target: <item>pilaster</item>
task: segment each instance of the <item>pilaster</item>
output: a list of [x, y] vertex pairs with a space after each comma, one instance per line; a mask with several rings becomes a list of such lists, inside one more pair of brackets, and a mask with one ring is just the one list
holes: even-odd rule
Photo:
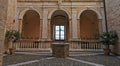
[[19, 19], [18, 22], [18, 30], [20, 33], [21, 35], [22, 33], [22, 19]]
[[48, 35], [47, 33], [48, 37], [48, 40], [51, 40], [51, 19], [48, 19]]
[[78, 31], [77, 26], [77, 11], [73, 9], [72, 10], [72, 39], [74, 40], [78, 39], [78, 32], [77, 29]]
[[72, 40], [72, 21], [73, 20], [69, 19], [69, 32], [70, 36], [69, 34], [69, 40]]
[[97, 20], [99, 21], [98, 25], [99, 29], [99, 33], [102, 33], [103, 31], [102, 23], [102, 19]]
[[42, 33], [42, 37], [43, 41], [45, 39], [47, 39], [48, 35], [47, 36], [48, 32], [48, 25], [47, 27], [48, 22], [47, 15], [48, 17], [48, 12], [47, 8], [44, 7], [43, 10], [43, 20]]

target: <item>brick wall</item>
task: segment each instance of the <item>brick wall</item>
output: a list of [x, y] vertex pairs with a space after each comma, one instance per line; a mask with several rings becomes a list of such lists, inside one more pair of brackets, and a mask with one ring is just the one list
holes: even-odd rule
[[[108, 19], [108, 26], [109, 30], [116, 30], [118, 34], [118, 35], [120, 39], [120, 0], [106, 0], [107, 13]], [[115, 47], [117, 48], [116, 53], [117, 51], [120, 55], [120, 40], [119, 38], [119, 42], [117, 46]]]
[[4, 32], [6, 19], [7, 13], [7, 1], [9, 0], [0, 0], [0, 66], [2, 66], [2, 53], [4, 41]]
[[16, 9], [17, 5], [16, 2], [18, 1], [14, 0], [8, 0], [8, 6], [9, 6], [7, 11], [7, 15], [6, 28], [7, 30], [11, 29], [15, 29], [16, 27], [15, 26], [16, 22], [15, 22], [17, 17], [16, 13]]

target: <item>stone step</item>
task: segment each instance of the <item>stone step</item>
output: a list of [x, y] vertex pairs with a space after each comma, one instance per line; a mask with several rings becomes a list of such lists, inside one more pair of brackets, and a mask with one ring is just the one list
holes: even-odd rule
[[[103, 54], [103, 52], [69, 52], [69, 56], [85, 56], [88, 55], [86, 56], [90, 55], [94, 55]], [[25, 52], [15, 52], [18, 54], [24, 54], [37, 55], [43, 55], [52, 56], [52, 52], [27, 52], [23, 51]]]

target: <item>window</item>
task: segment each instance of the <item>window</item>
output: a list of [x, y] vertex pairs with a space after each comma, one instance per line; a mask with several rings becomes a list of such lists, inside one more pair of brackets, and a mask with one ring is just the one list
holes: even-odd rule
[[64, 35], [65, 31], [65, 30], [64, 26], [55, 26], [55, 40], [64, 40], [65, 38], [65, 33]]

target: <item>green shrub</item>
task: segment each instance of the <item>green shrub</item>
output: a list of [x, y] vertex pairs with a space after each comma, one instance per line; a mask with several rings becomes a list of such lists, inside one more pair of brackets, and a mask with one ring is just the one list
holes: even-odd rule
[[113, 45], [117, 42], [118, 38], [117, 33], [116, 31], [108, 31], [110, 32], [105, 32], [99, 35], [100, 42], [104, 44], [105, 45]]
[[6, 31], [5, 38], [7, 41], [13, 40], [14, 41], [18, 40], [20, 37], [20, 33], [18, 31], [14, 30], [8, 30], [10, 31]]

